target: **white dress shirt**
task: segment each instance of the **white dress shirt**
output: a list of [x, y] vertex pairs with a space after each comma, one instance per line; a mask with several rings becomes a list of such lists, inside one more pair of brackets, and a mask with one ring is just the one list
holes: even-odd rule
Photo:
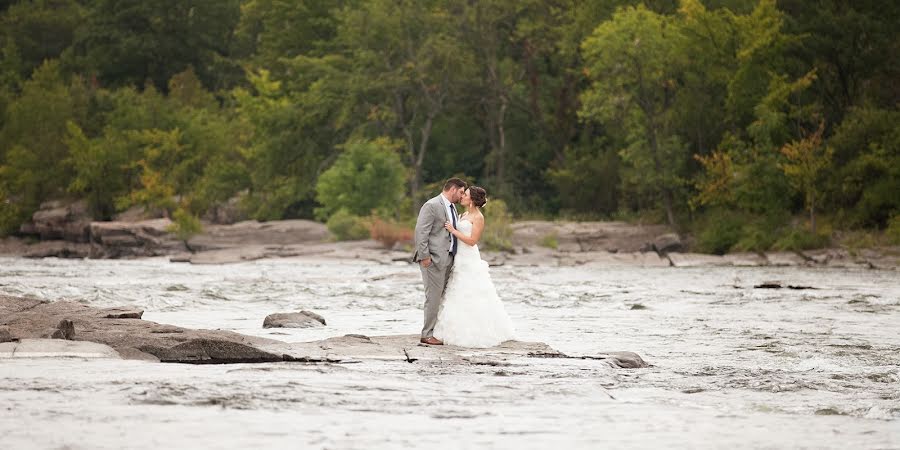
[[[452, 203], [441, 193], [440, 197], [444, 205], [444, 209], [447, 216], [447, 220], [452, 223], [456, 222], [458, 227], [458, 217], [453, 210], [456, 208], [451, 208]], [[453, 234], [448, 232], [450, 239], [450, 251], [452, 252], [454, 242], [457, 238]]]

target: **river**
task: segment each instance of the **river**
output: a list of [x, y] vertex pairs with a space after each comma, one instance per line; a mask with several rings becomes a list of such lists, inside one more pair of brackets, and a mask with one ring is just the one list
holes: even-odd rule
[[[521, 340], [545, 342], [570, 355], [589, 355], [609, 351], [636, 351], [652, 366], [644, 369], [612, 369], [599, 360], [525, 358], [497, 366], [371, 361], [342, 364], [272, 363], [198, 366], [117, 360], [45, 359], [0, 360], [0, 447], [7, 449], [58, 448], [208, 448], [287, 447], [340, 449], [433, 447], [456, 448], [735, 448], [900, 449], [900, 274], [895, 271], [806, 268], [684, 268], [500, 267], [490, 270]], [[421, 325], [422, 288], [418, 270], [412, 265], [305, 258], [272, 259], [218, 266], [177, 264], [162, 258], [131, 260], [83, 260], [0, 258], [0, 293], [54, 300], [75, 300], [95, 306], [135, 306], [145, 309], [144, 319], [193, 328], [223, 329], [288, 341], [316, 340], [349, 333], [376, 335], [416, 333]], [[312, 329], [262, 329], [266, 314], [306, 309], [325, 315], [329, 326]], [[756, 289], [752, 286], [771, 280], [815, 289]]]

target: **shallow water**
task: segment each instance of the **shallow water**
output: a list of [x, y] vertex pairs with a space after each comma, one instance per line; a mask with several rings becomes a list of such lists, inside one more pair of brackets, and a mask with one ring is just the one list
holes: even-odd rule
[[[653, 366], [645, 369], [613, 369], [593, 360], [516, 360], [502, 366], [367, 361], [355, 364], [276, 364], [199, 366], [107, 360], [0, 360], [0, 448], [101, 448], [218, 447], [404, 448], [437, 445], [453, 448], [851, 448], [900, 449], [900, 275], [892, 271], [792, 268], [677, 268], [496, 267], [491, 273], [522, 340], [543, 341], [570, 355], [590, 355], [612, 350], [636, 351]], [[96, 306], [134, 305], [144, 309], [147, 320], [196, 328], [218, 328], [289, 341], [314, 340], [344, 334], [416, 334], [421, 324], [422, 289], [418, 269], [407, 264], [381, 265], [359, 261], [279, 259], [220, 266], [173, 264], [164, 259], [121, 261], [0, 258], [0, 293], [80, 301]], [[307, 308], [326, 316], [328, 327], [313, 329], [261, 329], [266, 314]], [[769, 279], [817, 289], [752, 289], [754, 285]]]

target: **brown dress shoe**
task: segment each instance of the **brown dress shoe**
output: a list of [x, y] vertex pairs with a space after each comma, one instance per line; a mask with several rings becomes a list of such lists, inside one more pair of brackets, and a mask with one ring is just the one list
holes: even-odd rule
[[424, 344], [433, 345], [443, 345], [443, 342], [439, 340], [434, 337], [427, 337], [429, 338], [424, 338], [420, 339], [420, 342]]

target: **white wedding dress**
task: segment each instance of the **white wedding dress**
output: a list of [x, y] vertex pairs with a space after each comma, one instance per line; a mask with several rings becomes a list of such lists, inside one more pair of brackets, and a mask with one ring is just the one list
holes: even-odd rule
[[[478, 247], [465, 244], [460, 240], [451, 274], [446, 288], [434, 331], [434, 336], [449, 345], [464, 347], [483, 348], [496, 346], [505, 341], [514, 339], [514, 327], [505, 310], [490, 277], [488, 263], [481, 259]], [[473, 226], [471, 221], [464, 219], [459, 221], [458, 228], [465, 236], [470, 236]]]

